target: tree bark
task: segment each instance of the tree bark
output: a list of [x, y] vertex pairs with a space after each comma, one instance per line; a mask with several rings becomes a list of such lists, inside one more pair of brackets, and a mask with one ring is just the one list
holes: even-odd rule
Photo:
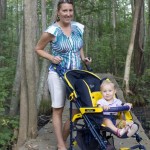
[[[19, 132], [17, 144], [15, 148], [15, 150], [17, 150], [26, 142], [28, 135], [27, 136], [28, 130], [28, 114], [29, 116], [28, 111], [28, 99], [27, 94], [28, 96], [27, 89], [26, 81], [25, 68], [25, 61], [24, 46], [22, 47], [23, 51], [22, 58], [21, 69], [22, 67], [21, 72], [21, 87], [20, 102], [20, 117], [19, 128]], [[22, 34], [21, 38], [22, 42], [24, 41], [22, 37], [24, 36]]]
[[0, 20], [6, 19], [6, 12], [7, 4], [7, 0], [0, 0]]
[[150, 0], [148, 0], [148, 17], [149, 15], [148, 20], [148, 35], [150, 35]]
[[140, 9], [142, 5], [143, 0], [138, 0], [136, 3], [134, 16], [133, 20], [132, 29], [130, 40], [130, 41], [127, 54], [125, 68], [124, 79], [124, 83], [123, 83], [125, 86], [125, 92], [126, 94], [130, 93], [129, 84], [130, 76], [131, 62], [133, 50], [134, 47], [135, 37], [137, 26], [138, 18], [140, 10]]
[[[39, 109], [42, 98], [44, 87], [44, 83], [45, 83], [44, 81], [46, 80], [47, 76], [46, 77], [48, 64], [49, 61], [45, 59], [44, 59], [42, 63], [42, 66], [40, 75], [38, 88], [37, 93], [37, 108], [39, 113]], [[46, 0], [41, 0], [42, 17], [42, 30], [43, 32], [46, 28], [46, 21], [47, 23], [46, 18]], [[48, 53], [48, 48], [46, 50]]]
[[143, 2], [141, 7], [138, 20], [136, 33], [135, 37], [134, 52], [134, 71], [137, 77], [140, 77], [144, 72], [144, 50], [145, 34], [145, 27], [144, 12], [144, 2]]
[[112, 42], [113, 40], [112, 47], [112, 54], [113, 68], [112, 72], [115, 74], [117, 74], [117, 69], [116, 54], [116, 44], [117, 46], [116, 42], [117, 44], [116, 37], [117, 39], [116, 34], [116, 0], [112, 0], [112, 19], [113, 33], [113, 38]]
[[27, 85], [28, 106], [28, 110], [29, 114], [28, 119], [29, 117], [28, 124], [28, 137], [31, 138], [35, 138], [37, 135], [37, 111], [36, 100], [37, 84], [37, 80], [39, 80], [35, 77], [37, 77], [36, 66], [37, 68], [36, 60], [36, 56], [34, 51], [34, 47], [35, 47], [37, 41], [36, 40], [37, 19], [37, 0], [31, 0], [33, 1], [28, 0], [24, 0], [24, 13], [25, 19], [24, 17], [25, 23], [25, 69]]
[[20, 39], [18, 53], [17, 63], [16, 68], [16, 72], [14, 81], [12, 91], [12, 95], [11, 99], [10, 110], [9, 114], [13, 116], [17, 114], [19, 105], [19, 98], [20, 92], [21, 76], [21, 67], [22, 69], [21, 63], [22, 59], [23, 47], [23, 37], [22, 39], [23, 35], [23, 31], [22, 30], [24, 29], [21, 29], [20, 35]]
[[[7, 5], [7, 0], [0, 0], [0, 22], [4, 21], [6, 18], [6, 10], [7, 6], [6, 3]], [[4, 54], [3, 53], [3, 46], [1, 41], [0, 43], [0, 55]], [[3, 66], [4, 62], [3, 64], [1, 60], [0, 62], [0, 67]], [[1, 28], [0, 31], [1, 33]]]

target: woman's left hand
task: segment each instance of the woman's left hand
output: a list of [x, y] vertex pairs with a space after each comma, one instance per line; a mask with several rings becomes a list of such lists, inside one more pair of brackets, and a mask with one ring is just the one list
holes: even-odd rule
[[87, 65], [91, 63], [92, 61], [91, 57], [85, 57], [84, 60], [85, 64], [87, 64]]

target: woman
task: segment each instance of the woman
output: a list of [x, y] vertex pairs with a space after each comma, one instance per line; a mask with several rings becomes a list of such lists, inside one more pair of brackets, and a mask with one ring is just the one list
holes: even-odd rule
[[[53, 110], [53, 116], [52, 116], [55, 135], [57, 140], [57, 144], [58, 150], [67, 150], [66, 146], [65, 141], [68, 135], [68, 128], [69, 130], [68, 120], [64, 129], [63, 133], [66, 134], [63, 139], [63, 137], [62, 130], [62, 116], [63, 110], [65, 103], [65, 86], [62, 80], [54, 69], [56, 64], [60, 66], [61, 68], [61, 72], [63, 75], [66, 71], [74, 69], [81, 69], [81, 60], [86, 63], [90, 63], [92, 61], [87, 58], [85, 58], [83, 50], [83, 37], [84, 25], [81, 24], [77, 22], [72, 21], [74, 13], [73, 2], [70, 0], [61, 0], [58, 2], [57, 9], [57, 18], [56, 22], [49, 26], [45, 32], [42, 35], [36, 46], [35, 50], [37, 54], [51, 61], [51, 64], [49, 68], [48, 81], [49, 88], [51, 95], [52, 104]], [[51, 46], [51, 54], [44, 51], [44, 49], [49, 42]]]

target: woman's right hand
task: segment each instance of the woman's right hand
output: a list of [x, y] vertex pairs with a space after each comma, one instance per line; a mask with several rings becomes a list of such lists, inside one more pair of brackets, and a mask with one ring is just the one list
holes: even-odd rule
[[59, 56], [53, 56], [51, 62], [54, 64], [59, 64], [63, 59]]

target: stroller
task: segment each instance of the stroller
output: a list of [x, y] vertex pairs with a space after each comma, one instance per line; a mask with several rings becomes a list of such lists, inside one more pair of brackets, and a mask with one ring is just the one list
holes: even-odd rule
[[[66, 85], [67, 89], [67, 97], [70, 101], [70, 150], [73, 150], [76, 143], [81, 150], [116, 150], [114, 145], [113, 132], [102, 124], [103, 114], [102, 115], [103, 109], [101, 108], [96, 106], [96, 104], [97, 100], [101, 98], [102, 96], [99, 90], [100, 88], [100, 84], [106, 79], [101, 79], [96, 75], [93, 73], [89, 71], [83, 70], [71, 70], [73, 71], [69, 71], [64, 75], [63, 79]], [[129, 110], [129, 106], [116, 107], [110, 109], [107, 111], [114, 112], [118, 112], [118, 117], [121, 117], [120, 112], [124, 112], [125, 119], [130, 121], [132, 120], [132, 116], [130, 112], [127, 110]], [[141, 144], [140, 143], [142, 139], [138, 134], [139, 133], [135, 133], [132, 137], [136, 138], [137, 144], [127, 149], [133, 150], [134, 149], [146, 150], [146, 148]], [[79, 111], [79, 113], [73, 116], [72, 115], [72, 105], [74, 102], [76, 106]], [[127, 135], [124, 135], [124, 136], [120, 138], [127, 138]], [[76, 135], [73, 134], [75, 133]]]

